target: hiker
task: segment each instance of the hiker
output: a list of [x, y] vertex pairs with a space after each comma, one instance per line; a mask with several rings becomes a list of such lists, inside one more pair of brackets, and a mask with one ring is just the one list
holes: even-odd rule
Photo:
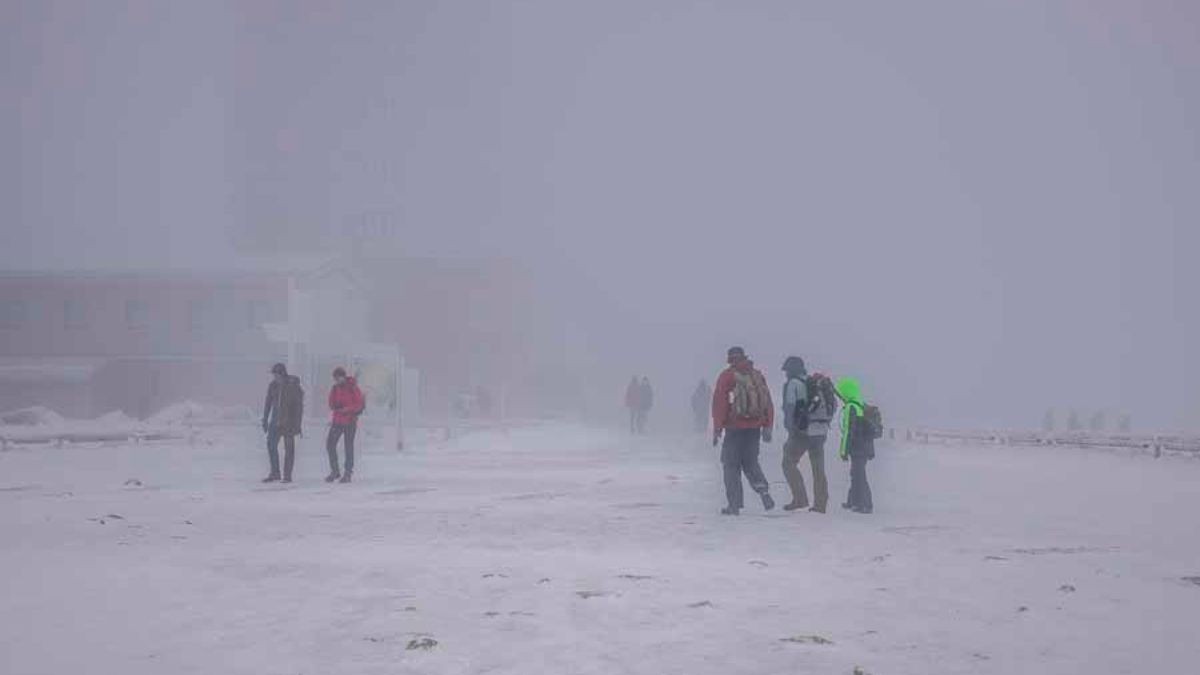
[[702, 435], [708, 428], [709, 407], [712, 397], [712, 392], [705, 379], [701, 379], [694, 391], [691, 398], [691, 404], [694, 418], [695, 432]]
[[804, 436], [813, 476], [813, 505], [809, 511], [825, 514], [828, 500], [828, 484], [824, 458], [825, 444], [833, 417], [837, 410], [837, 397], [833, 382], [829, 377], [821, 373], [814, 373], [809, 375], [806, 381], [806, 389], [808, 397], [808, 409], [807, 430]]
[[721, 453], [725, 488], [728, 505], [720, 511], [725, 515], [737, 515], [744, 506], [742, 478], [743, 472], [752, 487], [760, 496], [765, 510], [771, 510], [775, 504], [769, 493], [769, 486], [759, 463], [760, 440], [770, 443], [774, 418], [772, 399], [765, 378], [747, 357], [743, 348], [734, 346], [727, 351], [728, 367], [718, 376], [712, 399], [713, 447], [724, 437]]
[[654, 396], [654, 392], [648, 377], [643, 376], [639, 387], [637, 429], [639, 434], [645, 434], [648, 420], [648, 416], [653, 406]]
[[874, 457], [874, 434], [866, 415], [866, 407], [858, 381], [852, 378], [840, 378], [835, 386], [837, 394], [844, 404], [841, 423], [841, 441], [839, 451], [840, 459], [851, 462], [851, 483], [846, 501], [841, 507], [860, 513], [868, 514], [873, 512], [873, 504], [870, 486], [867, 480], [866, 469], [867, 462]]
[[809, 503], [803, 477], [798, 467], [798, 463], [808, 449], [807, 439], [808, 421], [808, 395], [806, 382], [807, 372], [803, 360], [796, 356], [788, 356], [781, 367], [787, 377], [782, 392], [782, 409], [784, 424], [787, 435], [782, 454], [782, 469], [792, 495], [792, 501], [783, 507], [787, 512], [809, 507]]
[[638, 434], [638, 421], [640, 413], [641, 399], [641, 386], [638, 377], [634, 375], [626, 389], [625, 398], [625, 405], [629, 411], [630, 425], [630, 434]]
[[[331, 471], [324, 481], [331, 482], [340, 479], [341, 483], [351, 483], [354, 464], [354, 441], [357, 429], [357, 421], [365, 406], [365, 399], [354, 378], [348, 377], [344, 368], [338, 366], [333, 372], [335, 384], [330, 391], [328, 401], [332, 414], [332, 420], [327, 439], [326, 446]], [[338, 440], [344, 437], [345, 456], [344, 471], [339, 471], [337, 449]]]
[[832, 383], [827, 377], [818, 373], [809, 375], [801, 357], [790, 356], [784, 361], [783, 368], [787, 378], [783, 391], [783, 411], [788, 437], [783, 450], [782, 469], [793, 496], [792, 501], [783, 507], [787, 512], [809, 507], [804, 481], [798, 465], [803, 455], [808, 454], [813, 473], [813, 503], [810, 512], [825, 513], [828, 499], [828, 487], [824, 464], [824, 446], [832, 416], [837, 408]]
[[[267, 436], [267, 444], [270, 466], [270, 474], [261, 482], [270, 483], [282, 480], [283, 483], [291, 483], [295, 456], [295, 437], [302, 433], [303, 398], [304, 394], [297, 376], [289, 376], [285, 364], [277, 363], [271, 368], [272, 380], [268, 387], [263, 410], [262, 427]], [[278, 447], [281, 437], [284, 441], [285, 455], [282, 477], [280, 471]]]

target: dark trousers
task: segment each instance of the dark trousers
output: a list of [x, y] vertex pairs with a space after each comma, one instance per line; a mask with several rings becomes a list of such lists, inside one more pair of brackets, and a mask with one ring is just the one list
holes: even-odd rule
[[278, 427], [271, 427], [268, 431], [267, 442], [270, 465], [270, 476], [275, 477], [280, 477], [280, 467], [278, 449], [280, 438], [284, 440], [285, 452], [283, 478], [290, 480], [293, 471], [295, 452], [295, 435], [281, 434]]
[[851, 455], [851, 470], [850, 474], [851, 480], [847, 501], [851, 507], [869, 511], [873, 509], [872, 493], [868, 482], [866, 473], [867, 457]]
[[740, 509], [744, 507], [742, 477], [743, 472], [753, 489], [760, 494], [768, 493], [768, 484], [759, 462], [759, 446], [761, 435], [761, 429], [725, 429], [721, 454], [726, 494], [729, 507]]
[[349, 474], [353, 472], [354, 464], [354, 441], [358, 423], [354, 422], [345, 425], [333, 424], [330, 428], [327, 439], [326, 448], [332, 474], [340, 474], [337, 451], [337, 445], [340, 438], [344, 437], [345, 459], [344, 467], [345, 473]]

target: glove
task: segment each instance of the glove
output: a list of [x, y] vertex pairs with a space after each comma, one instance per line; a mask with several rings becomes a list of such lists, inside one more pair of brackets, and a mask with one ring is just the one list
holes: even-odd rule
[[716, 447], [719, 443], [721, 438], [722, 432], [720, 429], [714, 429], [713, 435], [712, 442], [713, 447]]
[[772, 428], [768, 427], [764, 427], [762, 431], [762, 438], [763, 442], [767, 443], [771, 443], [773, 435]]
[[269, 432], [269, 426], [267, 421], [263, 419], [262, 426], [263, 432], [265, 433]]

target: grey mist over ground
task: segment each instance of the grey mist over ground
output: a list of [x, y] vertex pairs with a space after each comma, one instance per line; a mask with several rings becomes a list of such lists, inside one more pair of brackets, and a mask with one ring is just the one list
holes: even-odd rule
[[935, 424], [1035, 426], [1047, 407], [1130, 411], [1139, 429], [1196, 428], [1200, 401], [1195, 300], [1200, 212], [1200, 10], [1190, 3], [1110, 2], [713, 3], [697, 2], [323, 3], [6, 2], [1, 9], [0, 116], [1, 266], [12, 269], [219, 267], [236, 255], [341, 253], [357, 242], [404, 256], [513, 259], [534, 273], [549, 317], [543, 339], [618, 415], [624, 382], [635, 372], [653, 378], [663, 406], [680, 410], [697, 379], [715, 377], [727, 346], [741, 343], [774, 378], [785, 355], [798, 352], [819, 369], [858, 376], [893, 420]]

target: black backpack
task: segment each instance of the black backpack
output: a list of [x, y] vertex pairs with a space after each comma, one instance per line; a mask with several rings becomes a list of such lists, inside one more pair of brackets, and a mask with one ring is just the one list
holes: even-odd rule
[[882, 438], [884, 429], [881, 412], [877, 406], [864, 404], [862, 419], [865, 428], [872, 440]]
[[833, 382], [829, 377], [819, 373], [815, 373], [808, 376], [805, 381], [808, 399], [806, 403], [808, 411], [817, 411], [817, 406], [823, 404], [826, 409], [826, 417], [832, 418], [836, 412], [838, 399]]
[[793, 426], [798, 431], [803, 432], [807, 431], [809, 424], [809, 419], [810, 403], [812, 395], [812, 390], [808, 389], [808, 384], [806, 380], [799, 380], [799, 378], [789, 378], [789, 383], [794, 379], [804, 382], [806, 386], [806, 397], [798, 399], [795, 403], [791, 412]]

